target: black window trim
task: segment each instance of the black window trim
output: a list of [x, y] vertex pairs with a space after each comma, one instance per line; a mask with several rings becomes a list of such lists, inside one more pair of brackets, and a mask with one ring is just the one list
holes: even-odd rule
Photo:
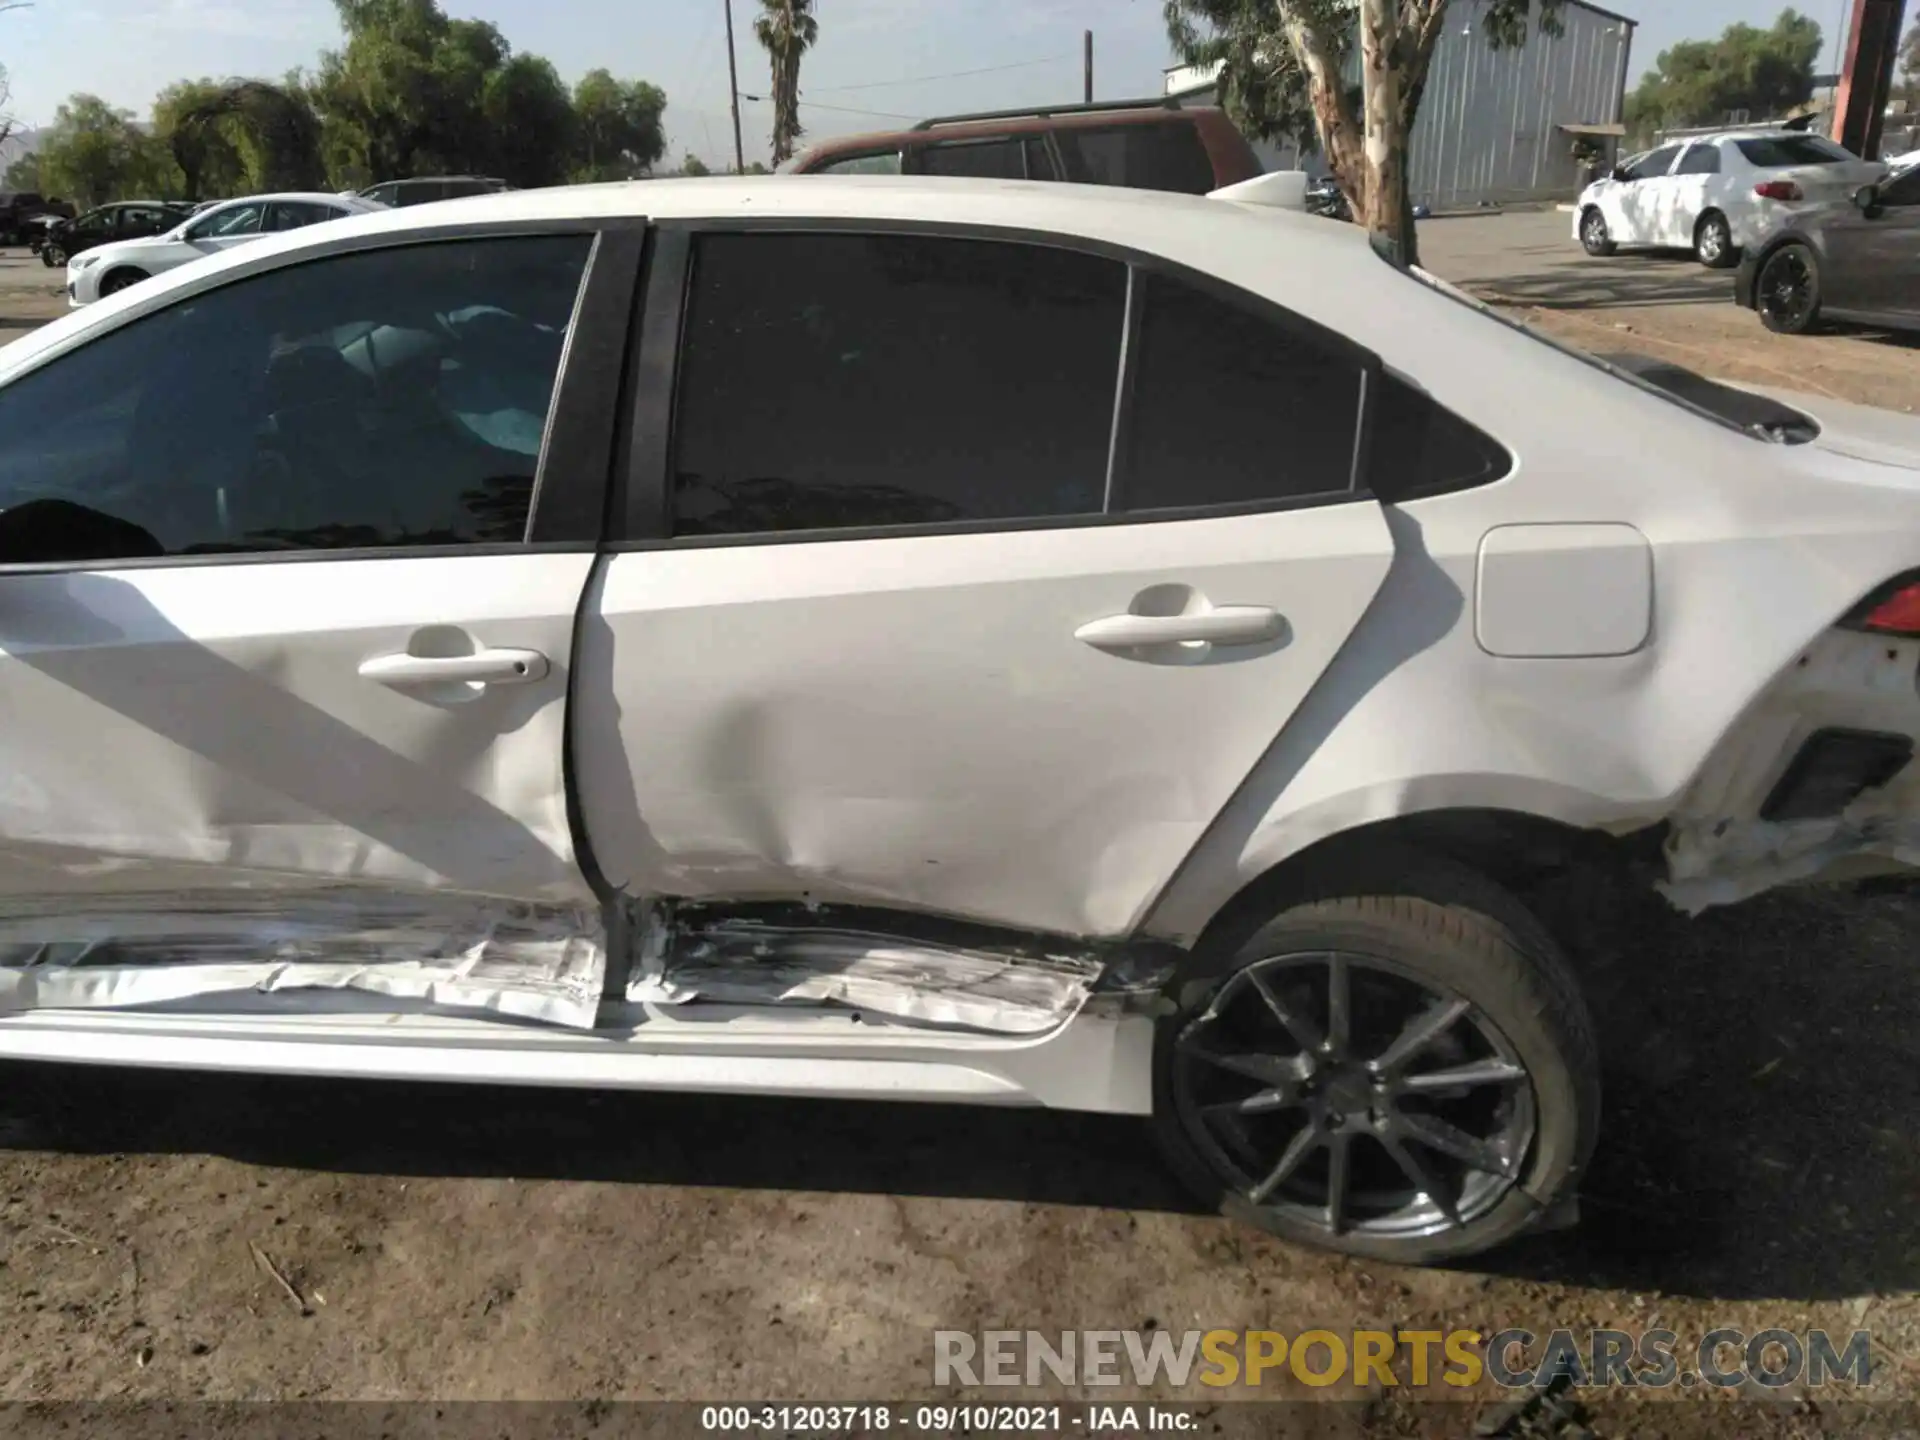
[[563, 351], [536, 471], [525, 540], [459, 545], [370, 546], [46, 562], [0, 562], [0, 575], [86, 572], [387, 559], [412, 559], [600, 551], [606, 534], [617, 426], [608, 423], [628, 387], [624, 365], [607, 367], [606, 357], [627, 354], [634, 295], [645, 290], [639, 268], [650, 221], [641, 215], [540, 220], [456, 221], [379, 234], [339, 236], [293, 252], [248, 258], [233, 266], [130, 306], [110, 326], [53, 349], [7, 379], [9, 385], [141, 319], [242, 280], [350, 254], [483, 239], [585, 235], [593, 238], [576, 298], [574, 320]]
[[[1370, 501], [1376, 497], [1361, 484], [1371, 428], [1370, 401], [1382, 360], [1365, 346], [1269, 299], [1179, 262], [1107, 241], [1016, 227], [892, 218], [683, 217], [659, 223], [645, 288], [644, 316], [631, 400], [627, 409], [624, 526], [608, 532], [608, 552], [806, 543], [1062, 529], [1224, 518]], [[1126, 312], [1108, 463], [1106, 509], [1093, 513], [799, 530], [674, 536], [671, 532], [673, 424], [695, 238], [710, 233], [886, 234], [1027, 244], [1117, 261], [1129, 267]], [[1353, 361], [1362, 374], [1354, 421], [1359, 436], [1347, 489], [1237, 503], [1127, 510], [1116, 505], [1116, 465], [1130, 425], [1138, 347], [1130, 344], [1143, 298], [1133, 278], [1138, 270], [1163, 274]]]

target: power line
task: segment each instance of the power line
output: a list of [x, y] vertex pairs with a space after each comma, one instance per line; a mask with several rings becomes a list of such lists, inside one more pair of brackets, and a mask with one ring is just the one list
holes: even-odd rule
[[980, 68], [880, 82], [865, 82], [860, 84], [815, 88], [823, 93], [835, 93], [893, 87], [1003, 72], [1054, 64], [1076, 58], [1072, 55], [1056, 55], [1038, 59]]
[[[800, 100], [799, 104], [802, 109], [814, 109], [879, 118], [903, 120], [918, 120], [919, 116], [914, 115], [835, 105], [825, 103]], [[744, 101], [755, 103], [770, 103], [765, 96], [742, 92], [739, 98]]]

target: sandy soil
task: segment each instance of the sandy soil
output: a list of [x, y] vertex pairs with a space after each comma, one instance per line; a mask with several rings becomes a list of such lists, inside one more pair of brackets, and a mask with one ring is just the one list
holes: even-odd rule
[[[1184, 1206], [1133, 1121], [1073, 1115], [165, 1076], [0, 1066], [0, 1398], [890, 1399], [930, 1394], [933, 1328], [1223, 1328], [1666, 1327], [1692, 1339], [1717, 1326], [1874, 1332], [1879, 1399], [1920, 1398], [1920, 1133], [1919, 896], [1900, 889], [1769, 897], [1688, 923], [1652, 900], [1541, 897], [1578, 953], [1605, 1036], [1608, 1121], [1577, 1229], [1529, 1241], [1463, 1270], [1407, 1271], [1297, 1251]], [[1597, 330], [1729, 375], [1760, 371], [1898, 408], [1920, 403], [1920, 351], [1868, 338], [1778, 342], [1722, 301], [1581, 302], [1517, 281], [1552, 268], [1508, 256], [1502, 276], [1474, 277], [1471, 252], [1450, 272], [1535, 310], [1539, 321], [1597, 349]], [[1592, 1432], [1606, 1436], [1851, 1433], [1827, 1396], [1787, 1409], [1701, 1404], [1695, 1393], [1585, 1396]], [[1368, 1433], [1467, 1434], [1470, 1407], [1424, 1412], [1376, 1395]], [[0, 283], [0, 324], [49, 302]], [[1539, 1420], [1526, 1433], [1579, 1435], [1577, 1423]]]

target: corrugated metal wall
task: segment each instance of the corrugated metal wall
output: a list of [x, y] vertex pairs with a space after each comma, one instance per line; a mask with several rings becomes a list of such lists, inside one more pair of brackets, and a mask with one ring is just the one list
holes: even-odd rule
[[[1573, 136], [1557, 127], [1563, 124], [1609, 124], [1621, 121], [1632, 24], [1574, 2], [1561, 7], [1563, 34], [1549, 37], [1535, 29], [1520, 49], [1494, 51], [1485, 41], [1483, 21], [1489, 0], [1452, 0], [1435, 52], [1412, 141], [1410, 178], [1414, 199], [1442, 210], [1493, 202], [1571, 198], [1585, 179], [1572, 155]], [[1256, 147], [1268, 168], [1325, 169], [1314, 150], [1262, 144]], [[1210, 89], [1181, 96], [1188, 103], [1213, 103]], [[1359, 82], [1357, 53], [1348, 64], [1350, 83]]]

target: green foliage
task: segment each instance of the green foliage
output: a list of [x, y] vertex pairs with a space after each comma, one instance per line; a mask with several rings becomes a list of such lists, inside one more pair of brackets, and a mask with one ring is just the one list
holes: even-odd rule
[[692, 177], [703, 177], [712, 175], [712, 170], [695, 154], [689, 151], [685, 155], [678, 173], [683, 176]]
[[113, 107], [95, 95], [76, 94], [60, 107], [37, 152], [39, 187], [44, 193], [61, 194], [83, 209], [118, 198], [154, 198], [183, 193], [184, 181], [163, 141], [135, 124], [133, 113]]
[[662, 89], [645, 81], [619, 81], [603, 68], [588, 72], [575, 87], [572, 99], [575, 129], [573, 179], [585, 181], [628, 179], [649, 173], [666, 150], [662, 119], [667, 99]]
[[320, 155], [320, 125], [301, 86], [273, 86], [254, 80], [201, 80], [176, 82], [155, 99], [152, 130], [167, 146], [184, 178], [186, 192], [195, 198], [213, 198], [262, 191], [314, 189], [327, 183]]
[[1763, 30], [1747, 24], [1730, 25], [1717, 40], [1684, 41], [1660, 53], [1655, 66], [1628, 97], [1626, 122], [1630, 135], [1648, 136], [1660, 129], [1720, 123], [1732, 112], [1746, 110], [1752, 120], [1774, 119], [1811, 96], [1815, 65], [1823, 44], [1820, 24], [1790, 8], [1782, 10], [1770, 28]]
[[0, 188], [9, 191], [28, 191], [46, 193], [41, 186], [40, 163], [37, 155], [29, 154], [18, 158], [9, 164], [0, 179]]

